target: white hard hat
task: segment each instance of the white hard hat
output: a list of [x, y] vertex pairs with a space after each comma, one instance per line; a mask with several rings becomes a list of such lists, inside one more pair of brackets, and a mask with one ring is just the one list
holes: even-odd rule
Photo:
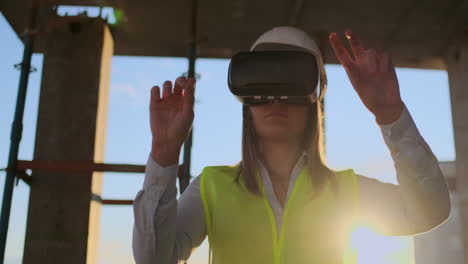
[[267, 31], [260, 36], [250, 48], [251, 52], [258, 45], [262, 43], [272, 43], [285, 44], [303, 48], [309, 51], [318, 57], [322, 56], [317, 44], [306, 32], [300, 29], [290, 26], [279, 26], [274, 28]]

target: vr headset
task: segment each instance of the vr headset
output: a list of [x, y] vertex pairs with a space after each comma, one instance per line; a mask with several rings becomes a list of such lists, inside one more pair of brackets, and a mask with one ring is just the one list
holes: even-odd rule
[[239, 52], [232, 57], [229, 67], [228, 74], [228, 85], [231, 93], [241, 102], [248, 105], [255, 105], [269, 103], [276, 100], [284, 103], [299, 104], [308, 104], [315, 103], [321, 95], [323, 91], [320, 92], [320, 71], [316, 56], [309, 52], [297, 50], [262, 50], [260, 51]]

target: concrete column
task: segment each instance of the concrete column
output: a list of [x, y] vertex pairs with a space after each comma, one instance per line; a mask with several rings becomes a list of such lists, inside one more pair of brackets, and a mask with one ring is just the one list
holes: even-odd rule
[[461, 234], [462, 227], [460, 223], [460, 212], [458, 202], [458, 194], [451, 192], [452, 206], [452, 212], [449, 220], [441, 226], [427, 233], [415, 236], [414, 238], [415, 264], [438, 264], [442, 263], [459, 264], [463, 264], [463, 247]]
[[[103, 162], [104, 154], [109, 89], [110, 67], [113, 50], [113, 40], [107, 25], [102, 19], [90, 18], [69, 18], [59, 18], [52, 31], [46, 37], [40, 98], [34, 155], [34, 159], [43, 160], [83, 160]], [[42, 171], [34, 171], [32, 177], [23, 263], [28, 264], [33, 263], [64, 264], [85, 263], [92, 264], [97, 262], [97, 254], [100, 214], [100, 204], [91, 200], [91, 193], [101, 195], [102, 173], [54, 173]]]
[[[463, 253], [468, 251], [468, 43], [467, 32], [461, 32], [460, 37], [454, 45], [449, 50], [446, 56], [447, 67], [449, 80], [451, 105], [452, 113], [454, 136], [456, 159], [456, 189], [459, 199], [459, 203], [461, 226], [461, 232], [463, 247]], [[468, 263], [468, 255], [465, 254], [464, 263]]]

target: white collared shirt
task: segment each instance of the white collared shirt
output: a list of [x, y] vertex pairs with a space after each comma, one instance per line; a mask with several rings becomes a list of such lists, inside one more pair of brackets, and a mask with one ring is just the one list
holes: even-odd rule
[[[447, 219], [450, 213], [450, 196], [436, 157], [420, 134], [405, 105], [404, 111], [397, 121], [380, 127], [385, 142], [390, 151], [396, 171], [399, 185], [385, 183], [358, 174], [360, 214], [363, 221], [367, 221], [379, 228], [381, 233], [391, 235], [410, 235], [428, 231], [439, 225]], [[162, 167], [149, 154], [142, 191], [137, 193], [133, 207], [134, 213], [133, 240], [133, 254], [137, 264], [172, 263], [170, 264], [182, 263], [189, 258], [193, 248], [197, 248], [207, 236], [203, 207], [199, 191], [200, 175], [195, 178], [177, 201], [176, 183], [178, 164]], [[261, 176], [267, 197], [275, 215], [278, 230], [280, 230], [283, 210], [276, 196], [267, 171], [262, 165]], [[292, 169], [286, 201], [304, 163], [304, 152]]]

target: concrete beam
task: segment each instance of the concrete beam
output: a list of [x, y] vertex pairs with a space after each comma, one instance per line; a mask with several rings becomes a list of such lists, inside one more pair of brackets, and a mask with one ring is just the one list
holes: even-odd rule
[[[34, 155], [34, 159], [43, 160], [71, 160], [92, 161], [98, 163], [104, 162], [105, 138], [107, 115], [111, 58], [113, 54], [113, 39], [104, 20], [84, 18], [71, 24], [65, 20], [48, 35], [46, 41]], [[97, 262], [97, 254], [100, 214], [100, 203], [91, 200], [91, 194], [101, 195], [102, 173], [74, 172], [67, 173], [55, 172], [33, 171], [30, 196], [23, 263], [45, 263], [92, 264]]]

